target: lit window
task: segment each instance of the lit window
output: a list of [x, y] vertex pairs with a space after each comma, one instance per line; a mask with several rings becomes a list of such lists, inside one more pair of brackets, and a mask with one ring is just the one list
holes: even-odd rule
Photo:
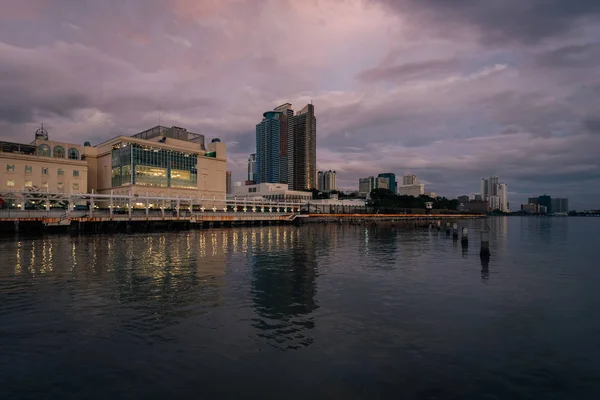
[[15, 166], [13, 165], [6, 165], [6, 168], [7, 172], [14, 172], [15, 170]]
[[79, 170], [73, 170], [73, 175], [74, 177], [78, 177], [79, 175]]
[[79, 190], [79, 184], [77, 183], [73, 183], [72, 187], [73, 189], [73, 191], [75, 191]]
[[25, 187], [31, 187], [33, 186], [33, 182], [30, 180], [26, 180], [25, 183]]
[[42, 167], [42, 175], [47, 175], [48, 173], [48, 168], [44, 167]]
[[25, 166], [25, 173], [32, 173], [32, 166]]
[[60, 168], [58, 170], [58, 175], [60, 176], [64, 175], [64, 170]]
[[7, 180], [7, 187], [14, 187], [15, 185], [15, 181], [11, 179], [12, 180]]
[[50, 187], [49, 186], [48, 182], [43, 182], [42, 185], [42, 187], [46, 188]]
[[58, 189], [63, 189], [64, 187], [64, 183], [62, 182], [58, 182]]

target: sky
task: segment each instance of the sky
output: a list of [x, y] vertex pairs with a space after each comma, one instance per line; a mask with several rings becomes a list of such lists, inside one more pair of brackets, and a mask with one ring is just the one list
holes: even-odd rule
[[336, 170], [339, 188], [358, 188], [358, 178], [385, 172], [416, 174], [431, 192], [450, 197], [478, 192], [481, 177], [496, 175], [507, 184], [512, 210], [531, 196], [543, 194], [569, 198], [571, 209], [600, 208], [600, 0], [455, 0], [0, 0], [0, 139], [29, 142], [42, 121], [53, 140], [95, 144], [119, 134], [133, 134], [159, 124], [180, 126], [227, 143], [228, 165], [235, 181], [245, 180], [247, 156], [255, 151], [255, 127], [264, 112], [289, 101], [297, 111], [312, 100], [317, 116], [317, 169]]

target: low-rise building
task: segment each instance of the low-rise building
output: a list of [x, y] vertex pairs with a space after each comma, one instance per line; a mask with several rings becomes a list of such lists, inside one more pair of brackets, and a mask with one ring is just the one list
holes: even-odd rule
[[326, 214], [347, 213], [357, 213], [366, 211], [366, 201], [363, 199], [339, 199], [335, 198], [333, 199], [329, 199], [309, 200], [309, 212], [314, 213]]
[[224, 200], [226, 196], [226, 145], [215, 138], [205, 146], [203, 135], [190, 132], [182, 128], [157, 126], [132, 136], [118, 136], [93, 147], [85, 147], [88, 166], [88, 180], [90, 189], [102, 194], [130, 194], [139, 196], [176, 197], [187, 198], [191, 197]]
[[36, 131], [34, 141], [30, 144], [26, 144], [7, 142], [0, 142], [0, 190], [13, 191], [38, 191], [56, 193], [88, 193], [88, 165], [84, 155], [83, 146], [64, 142], [50, 141], [47, 132], [43, 127]]
[[235, 186], [233, 194], [228, 197], [230, 198], [256, 200], [266, 199], [271, 201], [290, 202], [307, 202], [312, 199], [312, 192], [304, 191], [289, 190], [287, 184], [283, 183], [261, 183], [259, 184], [240, 186]]

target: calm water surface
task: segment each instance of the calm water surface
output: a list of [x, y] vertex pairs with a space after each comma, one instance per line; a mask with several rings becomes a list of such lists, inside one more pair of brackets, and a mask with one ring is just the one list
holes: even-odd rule
[[443, 232], [421, 230], [409, 231], [391, 227], [325, 226], [279, 226], [168, 233], [124, 235], [16, 237], [0, 237], [0, 398], [342, 398], [497, 399], [600, 399], [600, 220], [591, 218], [490, 218], [492, 257], [488, 265], [481, 264], [477, 232], [479, 221], [471, 223], [471, 245], [466, 253]]

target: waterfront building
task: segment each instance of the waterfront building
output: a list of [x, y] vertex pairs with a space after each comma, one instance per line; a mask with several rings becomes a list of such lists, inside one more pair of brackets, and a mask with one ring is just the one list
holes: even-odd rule
[[281, 161], [281, 121], [282, 113], [275, 111], [268, 111], [263, 114], [263, 119], [260, 123], [256, 125], [256, 183], [280, 183]]
[[290, 103], [285, 103], [275, 108], [274, 111], [280, 112], [280, 145], [279, 156], [280, 166], [279, 164], [280, 172], [280, 181], [287, 183], [290, 179], [288, 169], [290, 161], [290, 158], [288, 154], [289, 146], [288, 140], [290, 140], [293, 136], [293, 122], [294, 112]]
[[[424, 195], [434, 199], [436, 198], [437, 194], [436, 192], [425, 192]], [[468, 201], [468, 196], [467, 199]]]
[[247, 171], [247, 181], [250, 182], [256, 182], [256, 154], [250, 154], [248, 158]]
[[395, 195], [397, 192], [397, 186], [396, 177], [394, 173], [382, 173], [377, 176], [380, 178], [387, 178], [389, 183], [389, 190], [393, 192]]
[[118, 136], [92, 147], [85, 147], [85, 153], [88, 166], [88, 177], [89, 189], [101, 194], [130, 194], [136, 196], [200, 197], [222, 199], [226, 198], [226, 145], [215, 138], [205, 146], [203, 135], [190, 132], [183, 128], [157, 126], [132, 136]]
[[318, 171], [318, 190], [324, 192], [328, 192], [336, 190], [336, 172], [331, 170], [327, 171]]
[[0, 190], [15, 191], [38, 191], [56, 193], [60, 192], [69, 193], [88, 193], [88, 166], [84, 152], [84, 146], [63, 142], [49, 140], [48, 132], [42, 127], [35, 132], [34, 140], [29, 144], [6, 142], [0, 142]]
[[231, 194], [233, 193], [232, 176], [232, 172], [230, 171], [226, 171], [226, 194]]
[[289, 190], [287, 184], [283, 183], [261, 183], [257, 184], [244, 186], [234, 187], [233, 195], [230, 195], [229, 198], [256, 200], [260, 200], [265, 199], [273, 201], [288, 202], [307, 202], [312, 199], [312, 192], [306, 191], [301, 191]]
[[291, 137], [288, 138], [287, 143], [288, 176], [287, 180], [289, 188], [293, 190], [310, 190], [317, 187], [316, 152], [316, 120], [314, 107], [312, 104], [308, 104], [292, 118], [292, 126], [290, 129]]

